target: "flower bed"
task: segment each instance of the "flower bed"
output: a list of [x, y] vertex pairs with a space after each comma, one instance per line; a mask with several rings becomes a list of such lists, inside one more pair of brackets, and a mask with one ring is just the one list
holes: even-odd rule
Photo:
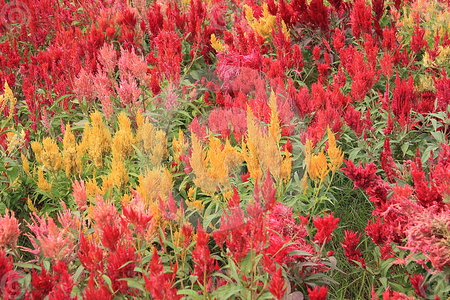
[[79, 1], [35, 1], [0, 2], [0, 114], [0, 269], [0, 292], [2, 299], [400, 299], [445, 299], [449, 298], [450, 234], [449, 208], [450, 183], [450, 77], [450, 47], [448, 2], [431, 0], [352, 2], [312, 0], [249, 1]]

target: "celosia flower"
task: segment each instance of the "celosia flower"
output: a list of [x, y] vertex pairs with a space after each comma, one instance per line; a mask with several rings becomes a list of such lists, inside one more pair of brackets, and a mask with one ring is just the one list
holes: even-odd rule
[[6, 209], [5, 215], [0, 218], [0, 248], [5, 248], [9, 247], [14, 248], [17, 246], [18, 237], [20, 236], [21, 232], [19, 228], [19, 224], [17, 219], [15, 217], [14, 211], [10, 211]]
[[409, 250], [414, 253], [423, 253], [432, 264], [435, 269], [440, 271], [450, 266], [450, 249], [448, 241], [450, 240], [450, 215], [448, 209], [443, 210], [439, 212], [437, 207], [430, 207], [415, 215], [409, 221], [409, 225], [406, 229], [406, 233], [407, 241], [405, 249]]
[[[194, 264], [194, 275], [198, 277], [198, 281], [203, 285], [210, 286], [209, 280], [211, 279], [210, 274], [219, 269], [217, 262], [211, 255], [208, 245], [210, 235], [205, 232], [199, 221], [197, 227], [196, 244], [195, 248], [192, 252], [192, 257]], [[208, 282], [204, 282], [204, 278], [208, 280]]]
[[337, 228], [339, 220], [339, 218], [335, 218], [332, 212], [330, 215], [323, 217], [317, 217], [313, 220], [313, 224], [317, 231], [314, 237], [314, 240], [320, 245], [331, 240], [332, 236], [331, 235], [333, 231]]
[[268, 286], [268, 289], [275, 298], [273, 298], [279, 300], [284, 299], [284, 298], [286, 291], [287, 288], [285, 279], [282, 274], [282, 268], [280, 267], [276, 270], [275, 274], [272, 274], [272, 276]]
[[243, 137], [247, 130], [246, 117], [246, 112], [239, 108], [232, 107], [230, 108], [217, 108], [213, 109], [209, 115], [208, 120], [208, 126], [213, 132], [221, 134], [223, 139], [229, 139], [232, 133], [236, 141], [241, 141]]
[[289, 253], [296, 250], [300, 250], [312, 254], [314, 253], [313, 247], [307, 243], [304, 237], [307, 236], [307, 232], [303, 224], [297, 224], [293, 217], [292, 208], [277, 202], [273, 208], [267, 213], [266, 226], [268, 230], [269, 239], [268, 243], [268, 247], [264, 249], [264, 253], [272, 259], [276, 263], [282, 265], [304, 259], [304, 256], [298, 255], [291, 256]]
[[87, 151], [94, 164], [97, 168], [101, 168], [103, 165], [103, 156], [111, 151], [111, 134], [108, 128], [102, 120], [102, 116], [100, 112], [96, 111], [89, 116], [91, 116], [91, 120], [90, 124], [87, 124], [85, 128], [82, 143], [80, 146], [80, 152]]
[[135, 261], [139, 260], [138, 259], [134, 247], [119, 244], [116, 250], [110, 251], [107, 260], [107, 276], [111, 279], [112, 285], [113, 290], [124, 294], [129, 293], [129, 287], [127, 282], [119, 279], [126, 278], [134, 278], [136, 275], [135, 269], [136, 265]]
[[111, 84], [112, 86], [111, 80], [105, 72], [98, 72], [93, 79], [94, 83], [94, 88], [97, 93], [97, 97], [102, 105], [104, 114], [108, 118], [112, 117], [114, 109], [112, 103], [111, 98], [113, 94]]
[[47, 257], [56, 261], [68, 261], [74, 257], [75, 242], [76, 238], [70, 228], [59, 228], [51, 217], [40, 217], [33, 213], [32, 218], [33, 224], [28, 224], [28, 226], [31, 230], [33, 234], [27, 234], [34, 248], [35, 249], [23, 248], [26, 251], [34, 254], [38, 257], [41, 253]]
[[49, 299], [64, 299], [75, 300], [77, 297], [71, 297], [72, 290], [74, 286], [74, 283], [72, 277], [69, 273], [67, 264], [60, 261], [54, 267], [54, 272], [53, 281], [56, 283], [49, 295]]
[[381, 180], [380, 176], [376, 175], [377, 168], [374, 163], [370, 163], [365, 166], [365, 168], [361, 166], [357, 168], [351, 160], [346, 160], [346, 167], [341, 170], [352, 180], [354, 184], [354, 188], [368, 189], [368, 188], [377, 184]]
[[99, 278], [97, 283], [95, 280], [93, 276], [89, 276], [88, 284], [84, 292], [85, 293], [83, 299], [86, 300], [96, 300], [100, 299], [105, 300], [112, 300], [114, 296], [111, 292], [110, 290], [105, 283], [102, 277]]
[[[178, 215], [178, 209], [177, 204], [173, 196], [171, 191], [169, 191], [169, 196], [167, 200], [165, 202], [160, 196], [159, 199], [159, 209], [162, 214], [162, 217], [166, 220], [175, 220]], [[183, 209], [183, 207], [180, 208]]]
[[190, 161], [190, 163], [196, 176], [193, 182], [207, 193], [211, 195], [215, 193], [217, 188], [221, 187], [225, 189], [230, 189], [229, 174], [238, 166], [239, 166], [242, 160], [240, 155], [235, 147], [231, 146], [231, 143], [227, 140], [224, 146], [218, 138], [211, 136], [209, 140], [209, 148], [207, 152], [195, 134], [192, 135], [192, 155]]
[[372, 13], [370, 7], [366, 6], [366, 2], [362, 0], [357, 0], [353, 5], [351, 12], [351, 16], [352, 30], [355, 37], [359, 39], [363, 33], [372, 34]]
[[48, 171], [53, 172], [59, 171], [62, 167], [62, 156], [59, 150], [59, 148], [55, 141], [50, 138], [46, 137], [43, 141], [42, 145], [38, 142], [31, 143], [31, 146], [36, 156], [36, 159], [38, 162], [43, 164], [43, 168]]
[[[109, 44], [105, 43], [101, 49], [99, 51], [98, 59], [103, 68], [104, 71], [110, 76], [114, 76], [114, 72], [117, 62], [117, 53], [114, 48], [113, 44]], [[126, 56], [124, 52], [122, 52], [122, 56]]]
[[0, 278], [3, 278], [4, 275], [13, 270], [13, 260], [12, 256], [7, 256], [7, 254], [5, 250], [1, 248], [0, 249]]
[[[383, 293], [382, 296], [383, 297], [382, 300], [415, 300], [417, 299], [413, 296], [409, 297], [403, 293], [395, 291], [391, 291], [389, 286]], [[377, 296], [374, 291], [374, 290], [372, 290], [372, 300], [379, 300], [378, 294]]]
[[365, 262], [361, 252], [359, 249], [356, 249], [359, 243], [361, 236], [361, 234], [350, 230], [345, 230], [345, 236], [343, 241], [341, 245], [344, 249], [345, 255], [346, 256], [348, 261], [356, 265], [357, 265], [356, 261], [360, 263], [362, 267], [365, 267]]
[[409, 279], [416, 295], [417, 295], [421, 297], [426, 298], [427, 296], [425, 292], [427, 289], [427, 285], [425, 282], [425, 277], [421, 274], [414, 274], [409, 276]]
[[340, 147], [337, 147], [335, 137], [330, 128], [327, 128], [328, 142], [327, 154], [328, 154], [330, 161], [330, 167], [329, 167], [332, 172], [334, 172], [339, 169], [342, 164], [344, 155]]
[[137, 192], [133, 192], [133, 200], [125, 204], [123, 204], [122, 209], [123, 214], [128, 221], [134, 226], [138, 234], [143, 235], [148, 230], [152, 223], [150, 221], [154, 218], [150, 211], [146, 206], [141, 195]]
[[142, 91], [138, 87], [135, 79], [129, 76], [125, 77], [126, 76], [121, 76], [121, 82], [118, 88], [117, 87], [117, 92], [120, 98], [122, 106], [126, 107], [132, 104], [133, 105], [137, 105], [137, 100], [138, 100], [140, 96]]
[[430, 182], [426, 179], [425, 172], [423, 171], [421, 158], [420, 157], [419, 148], [414, 161], [410, 163], [411, 167], [411, 175], [414, 182], [415, 191], [418, 201], [421, 205], [425, 207], [429, 207], [433, 205], [442, 206], [443, 204], [442, 200], [443, 198], [433, 181]]
[[130, 228], [128, 227], [128, 223], [124, 218], [120, 218], [116, 224], [112, 225], [107, 224], [102, 227], [101, 232], [101, 241], [104, 246], [112, 251], [116, 251], [119, 246], [123, 244], [131, 244], [132, 238], [132, 234]]
[[121, 81], [126, 77], [130, 79], [133, 77], [139, 80], [141, 85], [147, 83], [147, 74], [148, 66], [144, 59], [136, 54], [133, 48], [131, 51], [127, 50], [121, 49], [121, 56], [118, 63]]
[[376, 245], [380, 246], [388, 242], [391, 235], [391, 227], [384, 225], [379, 217], [378, 219], [374, 222], [371, 220], [369, 220], [367, 225], [365, 229], [367, 235], [370, 236], [373, 241]]
[[252, 8], [247, 5], [244, 5], [245, 11], [245, 16], [249, 24], [253, 29], [257, 33], [262, 37], [266, 38], [270, 37], [275, 25], [276, 16], [270, 14], [267, 3], [263, 3], [263, 15], [257, 21], [254, 17]]
[[88, 197], [86, 189], [86, 187], [83, 180], [75, 180], [72, 184], [74, 200], [77, 205], [78, 209], [82, 211], [86, 209], [87, 209], [87, 201]]
[[50, 273], [45, 270], [43, 267], [39, 275], [36, 270], [32, 268], [31, 279], [31, 284], [33, 288], [31, 292], [32, 299], [44, 299], [52, 290], [54, 286], [53, 278], [52, 277]]
[[215, 35], [216, 34], [212, 34], [210, 39], [211, 43], [211, 45], [217, 53], [218, 52], [224, 51], [225, 47], [225, 45], [220, 42]]
[[326, 286], [316, 286], [312, 289], [309, 289], [308, 287], [308, 295], [310, 300], [326, 300], [327, 296], [328, 290]]
[[42, 167], [40, 167], [38, 171], [38, 182], [37, 184], [39, 189], [40, 189], [48, 193], [50, 192], [52, 188], [52, 184], [47, 181], [44, 174]]
[[108, 202], [110, 201], [105, 201], [101, 195], [96, 195], [95, 200], [95, 206], [93, 206], [91, 218], [92, 216], [95, 221], [94, 227], [100, 230], [107, 225], [115, 226], [119, 220], [119, 216], [116, 208], [114, 204]]
[[177, 272], [177, 264], [174, 268], [173, 273], [165, 273], [163, 264], [155, 248], [153, 253], [151, 262], [150, 263], [149, 277], [146, 276], [144, 277], [146, 289], [152, 294], [153, 299], [158, 300], [172, 299], [174, 300], [182, 298], [182, 295], [179, 295], [175, 286], [173, 286], [174, 282]]
[[84, 234], [80, 235], [79, 245], [80, 245], [78, 253], [78, 257], [81, 263], [91, 274], [95, 274], [99, 271], [102, 275], [104, 271], [104, 261], [103, 263], [104, 255], [104, 250], [100, 247], [97, 244], [94, 240], [93, 235], [86, 238]]
[[401, 126], [405, 126], [409, 123], [411, 110], [413, 106], [417, 100], [417, 94], [414, 87], [414, 80], [412, 74], [406, 81], [397, 76], [395, 82], [395, 87], [393, 91], [392, 104], [391, 103], [392, 111], [397, 118], [397, 119]]
[[6, 251], [0, 247], [0, 277], [1, 281], [0, 290], [0, 294], [4, 300], [14, 300], [20, 298], [22, 289], [18, 280], [23, 276], [14, 270], [13, 261], [12, 256], [7, 256]]
[[75, 140], [75, 137], [73, 133], [69, 124], [67, 124], [65, 128], [63, 142], [63, 150], [62, 154], [63, 162], [67, 177], [74, 174], [80, 173], [82, 168], [81, 165], [81, 156], [77, 153], [78, 146]]
[[81, 68], [81, 70], [77, 77], [75, 78], [74, 83], [74, 92], [79, 100], [81, 101], [86, 98], [87, 103], [91, 103], [95, 98], [94, 93], [94, 87], [93, 80], [94, 76], [90, 73], [86, 72], [85, 68]]
[[6, 274], [1, 277], [1, 280], [2, 284], [0, 288], [0, 294], [2, 295], [2, 299], [7, 300], [12, 300], [19, 299], [21, 296], [22, 289], [19, 281], [23, 276], [18, 272], [14, 270], [7, 272]]
[[[153, 124], [149, 122], [148, 118], [143, 118], [139, 125], [136, 133], [136, 137], [137, 145], [139, 149], [143, 154], [147, 156], [149, 161], [153, 167], [159, 166], [163, 160], [167, 157], [168, 153], [167, 148], [167, 142], [168, 144], [166, 133], [162, 130], [157, 129]], [[181, 133], [178, 139], [174, 138], [172, 142], [172, 148], [175, 155], [174, 156], [175, 162], [179, 163], [179, 156], [176, 156], [178, 152], [180, 154], [184, 153], [187, 148], [187, 143], [185, 143], [183, 134]]]

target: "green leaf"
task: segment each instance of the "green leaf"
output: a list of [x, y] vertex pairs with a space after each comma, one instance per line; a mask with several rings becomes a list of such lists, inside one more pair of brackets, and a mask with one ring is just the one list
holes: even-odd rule
[[247, 275], [248, 274], [249, 274], [252, 268], [253, 264], [253, 258], [254, 252], [250, 250], [247, 255], [242, 262], [241, 267], [242, 272]]
[[3, 202], [0, 202], [0, 214], [4, 215], [7, 207], [6, 206]]
[[386, 277], [382, 277], [381, 276], [380, 281], [384, 288], [387, 288], [388, 284], [387, 278]]
[[181, 289], [183, 290], [178, 290], [178, 295], [184, 295], [189, 296], [189, 299], [193, 299], [194, 300], [198, 299], [201, 300], [205, 298], [203, 296], [198, 294], [196, 291], [188, 289]]
[[117, 279], [121, 281], [126, 281], [128, 285], [130, 288], [134, 288], [139, 290], [145, 293], [146, 291], [146, 290], [143, 283], [133, 278], [125, 278], [121, 279]]
[[232, 297], [232, 296], [236, 296], [241, 292], [243, 291], [243, 287], [239, 285], [235, 284], [228, 284], [218, 288], [218, 289], [213, 292], [213, 296], [215, 296], [220, 299], [228, 299]]
[[431, 132], [431, 134], [435, 139], [436, 141], [440, 143], [444, 143], [445, 141], [445, 136], [443, 132], [439, 131], [434, 131], [436, 132]]
[[13, 264], [17, 267], [29, 269], [35, 269], [40, 271], [41, 270], [43, 269], [39, 266], [29, 263], [15, 263]]
[[240, 280], [235, 263], [234, 262], [232, 259], [229, 259], [229, 263], [228, 266], [230, 270], [230, 273], [229, 273], [232, 279], [233, 278], [236, 282], [240, 282]]
[[312, 256], [312, 254], [308, 253], [308, 252], [300, 250], [295, 250], [293, 251], [292, 251], [288, 254], [291, 256]]
[[258, 297], [258, 300], [267, 299], [274, 299], [274, 297], [272, 293], [268, 292], [267, 292], [263, 294]]
[[112, 282], [110, 278], [106, 275], [102, 275], [102, 277], [104, 280], [106, 284], [111, 292], [114, 292], [112, 286]]
[[77, 269], [73, 277], [73, 280], [76, 282], [81, 274], [84, 270], [85, 269], [81, 264]]
[[47, 269], [47, 271], [50, 270], [51, 266], [50, 262], [47, 260], [46, 259], [43, 263], [43, 265], [46, 271]]

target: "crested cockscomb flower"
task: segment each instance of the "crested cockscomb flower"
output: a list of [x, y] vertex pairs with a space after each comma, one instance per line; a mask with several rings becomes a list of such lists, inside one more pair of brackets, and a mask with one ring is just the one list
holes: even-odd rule
[[408, 222], [409, 226], [405, 228], [406, 234], [406, 244], [405, 249], [409, 250], [414, 253], [423, 253], [432, 264], [436, 270], [442, 270], [450, 266], [450, 256], [449, 258], [450, 248], [448, 242], [450, 239], [450, 220], [448, 208], [439, 212], [440, 207], [430, 207], [415, 215]]
[[380, 218], [377, 218], [376, 221], [369, 220], [367, 225], [365, 229], [367, 235], [370, 236], [373, 241], [376, 245], [380, 246], [388, 242], [389, 242], [389, 238], [391, 235], [391, 231], [390, 233], [391, 228], [383, 223], [382, 222]]
[[346, 163], [346, 167], [341, 170], [352, 180], [354, 184], [354, 188], [368, 189], [368, 188], [377, 184], [381, 180], [380, 176], [376, 175], [377, 168], [374, 163], [370, 163], [363, 167], [362, 166], [356, 167], [352, 160], [348, 160], [344, 162]]

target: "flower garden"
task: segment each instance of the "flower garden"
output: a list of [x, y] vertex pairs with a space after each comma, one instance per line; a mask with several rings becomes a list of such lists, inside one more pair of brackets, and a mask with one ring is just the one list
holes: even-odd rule
[[178, 0], [0, 1], [0, 299], [11, 299], [374, 299], [450, 299], [450, 2], [442, 0], [264, 0]]

